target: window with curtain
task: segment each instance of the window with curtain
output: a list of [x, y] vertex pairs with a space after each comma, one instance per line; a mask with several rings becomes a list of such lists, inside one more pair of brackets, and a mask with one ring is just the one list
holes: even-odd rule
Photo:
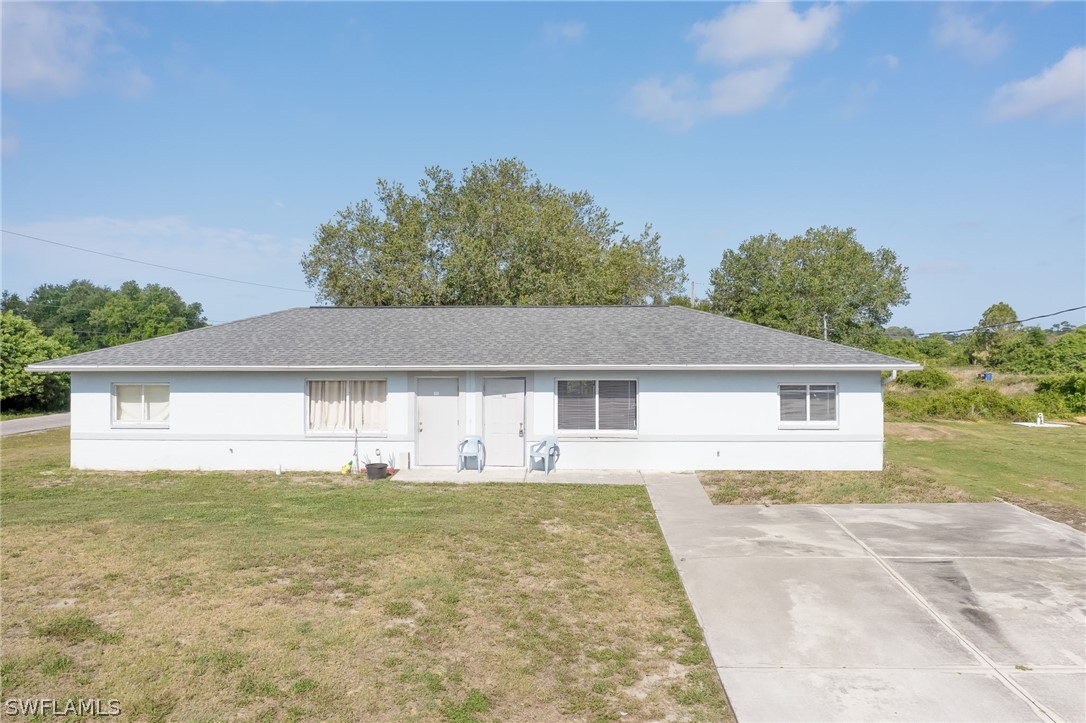
[[780, 422], [785, 423], [837, 422], [837, 386], [832, 384], [783, 384], [779, 386]]
[[154, 426], [166, 426], [169, 422], [170, 393], [168, 384], [114, 384], [113, 389], [113, 424], [137, 426], [141, 425]]
[[633, 380], [559, 380], [557, 384], [557, 426], [559, 430], [585, 430], [620, 431], [637, 429], [637, 382]]
[[365, 380], [333, 381], [308, 381], [308, 429], [312, 431], [328, 431], [349, 432], [356, 429], [360, 432], [383, 432], [387, 430], [387, 382], [383, 380]]

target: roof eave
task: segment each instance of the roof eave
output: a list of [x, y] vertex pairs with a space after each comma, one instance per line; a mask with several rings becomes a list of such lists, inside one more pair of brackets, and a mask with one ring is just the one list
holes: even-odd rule
[[598, 364], [553, 365], [493, 364], [419, 365], [268, 365], [264, 366], [208, 365], [73, 365], [38, 363], [27, 366], [25, 370], [35, 372], [296, 372], [300, 371], [341, 372], [355, 372], [392, 371], [415, 372], [477, 370], [522, 371], [578, 371], [601, 370], [643, 371], [896, 371], [918, 370], [924, 368], [918, 363], [890, 359], [885, 363], [843, 364], [690, 364], [630, 365]]

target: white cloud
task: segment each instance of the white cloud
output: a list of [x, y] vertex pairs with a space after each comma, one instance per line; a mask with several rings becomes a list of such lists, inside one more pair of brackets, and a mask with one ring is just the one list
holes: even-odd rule
[[5, 91], [38, 96], [61, 96], [74, 94], [93, 86], [104, 86], [127, 97], [137, 97], [149, 91], [152, 83], [126, 52], [115, 41], [114, 34], [97, 6], [83, 3], [64, 4], [54, 3], [4, 2], [2, 18], [2, 86]]
[[779, 62], [770, 66], [730, 72], [710, 85], [707, 107], [708, 114], [715, 116], [738, 115], [752, 111], [768, 103], [787, 79], [791, 65], [787, 62]]
[[1030, 78], [1005, 84], [996, 91], [990, 102], [990, 115], [997, 120], [1005, 120], [1041, 114], [1048, 114], [1058, 117], [1078, 116], [1086, 113], [1086, 47], [1080, 46], [1068, 50], [1062, 59]]
[[[203, 248], [217, 248], [225, 252], [254, 253], [268, 253], [274, 245], [275, 237], [231, 228], [220, 228], [195, 225], [182, 216], [168, 216], [132, 219], [98, 216], [69, 220], [43, 221], [26, 223], [8, 228], [22, 233], [124, 256], [130, 255], [146, 260], [156, 261], [153, 257], [176, 253], [178, 258], [205, 258], [202, 253]], [[151, 251], [151, 257], [139, 253], [145, 250]]]
[[[94, 217], [14, 223], [5, 221], [5, 229], [126, 258], [264, 284], [305, 290], [305, 281], [298, 262], [309, 244], [308, 240], [197, 224], [180, 215], [144, 218]], [[313, 302], [312, 294], [284, 291], [209, 279], [55, 246], [9, 234], [3, 234], [3, 258], [5, 286], [24, 297], [40, 283], [66, 283], [75, 278], [87, 278], [93, 282], [114, 287], [132, 278], [142, 284], [158, 283], [175, 288], [188, 301], [201, 301], [210, 319], [229, 319]]]
[[864, 114], [869, 110], [870, 102], [880, 88], [878, 82], [872, 79], [863, 84], [855, 83], [850, 86], [848, 95], [839, 112], [839, 116], [846, 119], [850, 119]]
[[123, 96], [129, 99], [136, 99], [147, 96], [153, 88], [153, 81], [139, 67], [132, 67], [118, 77], [119, 82], [117, 86], [118, 92]]
[[641, 80], [632, 87], [628, 97], [634, 114], [677, 130], [685, 130], [707, 118], [745, 114], [760, 108], [781, 97], [780, 91], [790, 76], [794, 59], [835, 43], [833, 33], [841, 14], [835, 5], [810, 6], [805, 12], [795, 12], [789, 2], [760, 1], [731, 5], [714, 19], [695, 22], [689, 34], [689, 38], [698, 42], [697, 59], [722, 64], [729, 68], [727, 73], [704, 85], [688, 75], [680, 75], [669, 83], [654, 77]]
[[679, 76], [670, 83], [666, 83], [655, 77], [642, 80], [635, 84], [630, 92], [629, 97], [633, 113], [648, 120], [670, 127], [675, 130], [687, 130], [700, 118], [703, 104], [697, 97], [699, 90], [697, 83], [688, 76]]
[[789, 76], [790, 64], [782, 61], [770, 66], [732, 71], [704, 88], [688, 75], [678, 76], [669, 83], [656, 77], [645, 79], [634, 85], [629, 96], [633, 114], [679, 131], [687, 130], [696, 123], [708, 118], [739, 115], [750, 112], [769, 103]]
[[755, 60], [795, 58], [833, 44], [833, 31], [840, 17], [839, 9], [833, 5], [812, 6], [802, 13], [793, 10], [790, 3], [767, 1], [732, 5], [713, 20], [695, 22], [690, 36], [699, 41], [698, 59], [733, 65]]
[[543, 29], [544, 35], [547, 41], [552, 42], [569, 42], [581, 40], [587, 34], [587, 25], [583, 22], [568, 21], [562, 23], [546, 22]]
[[937, 45], [956, 50], [973, 62], [982, 63], [997, 59], [1010, 45], [1010, 36], [1002, 24], [992, 28], [985, 28], [979, 18], [965, 13], [957, 5], [942, 5], [936, 23], [932, 30], [932, 38]]
[[890, 70], [895, 70], [899, 67], [900, 61], [898, 57], [892, 54], [886, 54], [879, 57], [878, 62], [885, 65]]

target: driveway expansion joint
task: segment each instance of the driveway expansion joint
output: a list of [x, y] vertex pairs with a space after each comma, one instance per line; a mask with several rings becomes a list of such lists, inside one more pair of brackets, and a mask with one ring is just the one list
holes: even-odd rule
[[[1059, 719], [1052, 715], [1019, 686], [992, 660], [979, 649], [971, 640], [958, 630], [946, 619], [916, 590], [873, 550], [855, 535], [826, 509], [820, 506], [819, 510], [830, 519], [847, 535], [851, 538], [916, 602], [923, 608], [987, 668], [994, 672], [998, 680], [1032, 709], [1034, 713], [1045, 719], [1058, 723]], [[945, 557], [933, 559], [949, 559]]]
[[738, 719], [743, 722], [907, 720], [916, 721], [1086, 721], [1082, 690], [1086, 682], [1086, 584], [1086, 535], [1000, 503], [848, 505], [713, 505], [698, 479], [645, 472], [646, 489], [715, 667]]

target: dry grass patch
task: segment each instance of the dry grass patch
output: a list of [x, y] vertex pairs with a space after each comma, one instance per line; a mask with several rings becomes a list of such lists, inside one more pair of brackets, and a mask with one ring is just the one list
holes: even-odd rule
[[882, 472], [766, 471], [700, 472], [699, 476], [715, 504], [829, 504], [852, 503], [949, 502], [970, 500], [969, 495], [960, 489], [940, 483], [935, 477], [919, 469], [895, 464], [888, 464]]
[[1025, 395], [1034, 393], [1037, 381], [1045, 375], [1039, 374], [1020, 374], [1001, 372], [997, 371], [993, 372], [993, 381], [987, 382], [979, 378], [977, 374], [983, 374], [984, 368], [980, 366], [960, 366], [942, 368], [954, 378], [957, 385], [962, 387], [979, 386], [994, 387], [1002, 393], [1010, 396]]
[[[142, 720], [668, 720], [730, 719], [729, 710], [644, 490], [636, 487], [511, 485], [449, 487], [381, 482], [344, 485], [337, 475], [204, 474], [98, 474], [67, 471], [64, 431], [21, 438], [4, 444], [3, 527], [3, 697], [118, 698], [126, 714]], [[50, 475], [71, 481], [65, 486], [36, 486]]]

